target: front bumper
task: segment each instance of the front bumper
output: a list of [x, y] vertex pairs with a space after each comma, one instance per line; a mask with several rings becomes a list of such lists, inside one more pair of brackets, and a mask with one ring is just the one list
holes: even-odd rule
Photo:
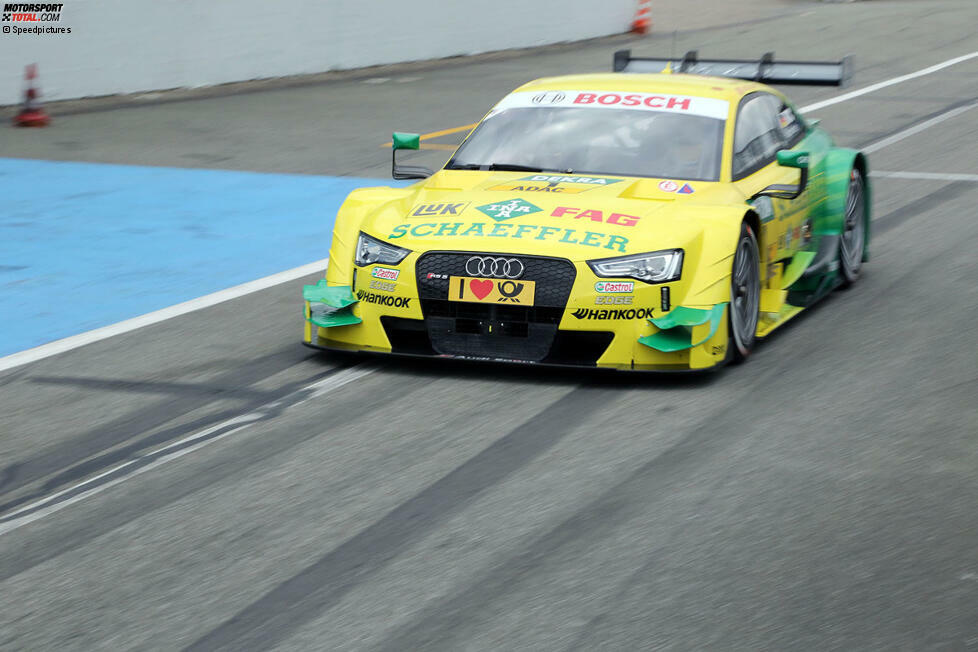
[[[464, 263], [474, 252], [430, 252], [404, 260], [394, 281], [388, 269], [381, 274], [387, 280], [377, 281], [377, 265], [357, 269], [347, 293], [357, 301], [342, 308], [354, 319], [343, 319], [334, 326], [321, 318], [322, 307], [306, 300], [304, 342], [311, 346], [328, 349], [494, 361], [595, 367], [623, 370], [656, 370], [667, 371], [705, 369], [722, 364], [727, 358], [727, 330], [726, 305], [677, 306], [672, 299], [686, 294], [682, 281], [654, 286], [622, 279], [632, 290], [602, 291], [608, 280], [595, 277], [587, 265], [551, 257], [519, 255], [527, 267], [521, 279], [536, 282], [536, 294], [533, 306], [501, 305], [447, 300], [449, 277], [465, 274]], [[691, 319], [692, 313], [708, 317]]]

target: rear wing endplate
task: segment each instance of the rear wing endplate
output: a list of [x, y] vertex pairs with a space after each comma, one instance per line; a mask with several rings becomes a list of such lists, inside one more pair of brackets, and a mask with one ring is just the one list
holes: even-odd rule
[[837, 62], [774, 61], [774, 52], [768, 52], [759, 60], [698, 59], [698, 51], [693, 50], [686, 53], [681, 59], [636, 57], [631, 56], [631, 50], [615, 51], [613, 65], [614, 72], [643, 73], [669, 72], [734, 78], [770, 84], [846, 86], [851, 79], [853, 58], [850, 54]]

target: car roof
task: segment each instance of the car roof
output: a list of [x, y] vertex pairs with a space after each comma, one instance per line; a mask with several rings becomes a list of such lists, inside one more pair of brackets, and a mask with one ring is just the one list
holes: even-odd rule
[[773, 92], [769, 87], [759, 83], [735, 79], [688, 74], [606, 73], [569, 75], [541, 78], [529, 82], [514, 90], [514, 92], [536, 90], [604, 90], [624, 92], [654, 92], [715, 98], [735, 103], [748, 93], [761, 90]]

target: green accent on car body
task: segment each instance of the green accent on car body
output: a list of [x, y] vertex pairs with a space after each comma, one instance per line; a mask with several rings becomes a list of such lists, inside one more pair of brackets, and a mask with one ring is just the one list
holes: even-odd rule
[[310, 302], [310, 323], [320, 327], [327, 328], [357, 324], [362, 322], [361, 318], [352, 314], [352, 306], [359, 300], [353, 295], [351, 286], [327, 286], [327, 280], [323, 279], [314, 285], [304, 285], [303, 290], [303, 300]]
[[392, 150], [420, 150], [420, 134], [399, 132], [394, 132], [392, 135]]
[[303, 288], [303, 297], [305, 301], [323, 303], [331, 307], [339, 309], [348, 307], [358, 301], [354, 295], [351, 286], [327, 286], [327, 280], [323, 279], [314, 285], [305, 285]]
[[[683, 350], [699, 346], [714, 336], [724, 315], [728, 302], [723, 302], [715, 305], [710, 309], [701, 309], [678, 306], [665, 316], [648, 320], [661, 330], [657, 333], [639, 338], [639, 343], [664, 353], [669, 353]], [[692, 328], [707, 322], [711, 324], [709, 334], [697, 343], [692, 342]]]
[[337, 309], [331, 312], [319, 315], [313, 313], [308, 320], [313, 324], [323, 328], [329, 328], [341, 326], [353, 325], [361, 323], [362, 319], [352, 314], [352, 307]]
[[812, 251], [802, 251], [796, 253], [792, 258], [791, 262], [787, 265], [783, 272], [781, 282], [781, 289], [787, 289], [799, 279], [816, 256], [816, 252]]
[[673, 328], [677, 326], [695, 326], [700, 325], [709, 320], [713, 310], [692, 308], [681, 306], [677, 306], [673, 310], [662, 317], [648, 319], [651, 323], [661, 330], [665, 330]]
[[810, 159], [809, 152], [805, 150], [782, 150], [777, 152], [777, 162], [779, 166], [801, 169], [808, 168]]

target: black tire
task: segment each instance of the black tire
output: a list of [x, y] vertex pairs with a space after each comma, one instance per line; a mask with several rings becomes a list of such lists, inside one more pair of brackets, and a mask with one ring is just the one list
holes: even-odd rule
[[859, 278], [865, 250], [866, 233], [865, 184], [861, 171], [857, 168], [853, 168], [850, 175], [850, 180], [847, 194], [843, 228], [841, 232], [838, 258], [839, 262], [839, 273], [842, 287], [851, 287]]
[[756, 237], [750, 225], [744, 222], [738, 239], [732, 266], [730, 303], [728, 311], [729, 319], [728, 349], [732, 354], [732, 361], [737, 364], [748, 358], [754, 346], [759, 315], [760, 293], [760, 268], [759, 249]]

